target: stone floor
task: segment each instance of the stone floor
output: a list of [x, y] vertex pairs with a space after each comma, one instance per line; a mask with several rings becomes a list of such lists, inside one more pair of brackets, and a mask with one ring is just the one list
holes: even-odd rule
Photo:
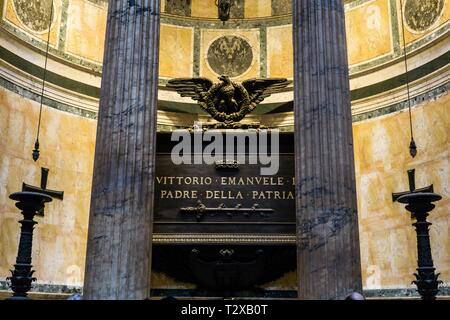
[[[29, 297], [34, 300], [65, 300], [69, 298], [72, 294], [64, 293], [49, 293], [35, 292], [29, 294]], [[401, 296], [393, 297], [384, 296], [382, 297], [368, 297], [367, 300], [419, 300], [420, 298], [416, 296], [407, 296], [399, 297]], [[11, 296], [10, 291], [0, 290], [0, 300], [4, 300]], [[439, 296], [437, 300], [450, 300], [450, 296]], [[155, 297], [150, 300], [160, 300], [160, 297]], [[183, 298], [179, 300], [190, 300], [189, 298]], [[194, 300], [198, 300], [202, 298], [190, 298]], [[208, 300], [213, 298], [209, 297]], [[221, 300], [221, 298], [215, 298]]]

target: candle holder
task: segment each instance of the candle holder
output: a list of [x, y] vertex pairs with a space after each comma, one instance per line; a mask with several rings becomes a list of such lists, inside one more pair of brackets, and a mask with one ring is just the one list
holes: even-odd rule
[[393, 200], [406, 205], [406, 209], [411, 213], [412, 217], [416, 220], [413, 224], [416, 230], [417, 236], [418, 264], [417, 273], [413, 273], [416, 278], [413, 282], [417, 287], [422, 300], [435, 300], [436, 296], [439, 291], [439, 284], [443, 282], [438, 280], [439, 274], [435, 274], [435, 269], [433, 263], [430, 241], [429, 228], [432, 224], [427, 221], [428, 214], [436, 207], [432, 203], [440, 200], [443, 198], [434, 192], [432, 185], [421, 189], [415, 189], [415, 170], [409, 170], [408, 172], [410, 187], [410, 191], [393, 194]]
[[22, 211], [23, 219], [19, 221], [21, 225], [20, 241], [19, 242], [18, 253], [14, 267], [14, 270], [11, 270], [12, 276], [7, 278], [7, 280], [13, 293], [12, 297], [8, 298], [11, 300], [28, 300], [27, 292], [31, 289], [32, 282], [37, 281], [33, 276], [34, 270], [32, 270], [32, 246], [34, 225], [38, 223], [34, 220], [34, 216], [41, 212], [47, 202], [51, 202], [52, 198], [46, 194], [35, 192], [18, 192], [10, 195], [10, 199], [17, 201], [16, 207]]

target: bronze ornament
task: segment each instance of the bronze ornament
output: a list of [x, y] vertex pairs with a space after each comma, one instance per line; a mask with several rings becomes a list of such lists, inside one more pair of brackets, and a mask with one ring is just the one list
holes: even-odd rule
[[241, 83], [233, 82], [227, 75], [223, 75], [218, 78], [221, 82], [215, 84], [207, 78], [177, 78], [169, 81], [167, 87], [174, 89], [183, 97], [189, 97], [198, 102], [201, 108], [211, 115], [214, 119], [228, 127], [233, 127], [256, 108], [263, 100], [273, 94], [281, 91], [288, 86], [291, 82], [284, 78], [253, 79], [247, 80]]

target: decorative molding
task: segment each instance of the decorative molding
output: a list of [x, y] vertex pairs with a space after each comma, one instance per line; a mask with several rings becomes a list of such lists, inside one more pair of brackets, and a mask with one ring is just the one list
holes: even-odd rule
[[59, 34], [58, 49], [59, 51], [63, 51], [65, 50], [66, 40], [67, 28], [68, 14], [69, 0], [62, 0], [61, 18]]
[[[410, 297], [419, 299], [420, 297], [418, 293], [416, 288], [394, 288], [390, 289], [365, 289], [364, 292], [365, 297], [370, 299], [385, 298], [406, 298]], [[439, 292], [437, 296], [446, 297], [450, 297], [450, 286], [441, 286]]]
[[[408, 106], [407, 101], [403, 101], [375, 110], [355, 115], [353, 115], [353, 122], [358, 122], [363, 121], [403, 110]], [[78, 116], [96, 120], [97, 118], [97, 112], [88, 111], [83, 109], [72, 106], [44, 97], [44, 105], [55, 109], [73, 114]], [[411, 99], [413, 107], [426, 102], [436, 99], [450, 91], [450, 80], [449, 82], [432, 90], [414, 97]], [[39, 94], [33, 92], [9, 81], [0, 76], [0, 86], [14, 93], [39, 103], [40, 102], [40, 98]], [[161, 123], [158, 126], [158, 131], [170, 132], [178, 127], [174, 123], [171, 124]], [[292, 131], [293, 129], [292, 125], [286, 124], [279, 128], [280, 130], [288, 132]], [[158, 116], [160, 117], [167, 113], [160, 110]], [[289, 111], [285, 110], [284, 112], [289, 117]], [[183, 113], [179, 115], [183, 117]], [[173, 119], [172, 115], [169, 119]], [[182, 124], [180, 127], [184, 127]]]
[[267, 44], [267, 27], [261, 26], [259, 30], [260, 34], [260, 77], [264, 78], [268, 76], [267, 68], [268, 68], [267, 64], [268, 60], [268, 56], [267, 49], [268, 51]]
[[[55, 109], [85, 118], [96, 120], [97, 118], [97, 112], [93, 112], [56, 101], [57, 100], [50, 99], [44, 96], [43, 101], [44, 105]], [[21, 87], [7, 80], [0, 76], [0, 87], [4, 88], [25, 98], [29, 99], [38, 103], [40, 103], [40, 94], [35, 93], [27, 89]]]
[[275, 26], [289, 25], [292, 24], [292, 15], [246, 19], [238, 19], [232, 18], [224, 25], [219, 19], [209, 18], [189, 17], [185, 17], [163, 14], [161, 14], [161, 23], [170, 24], [178, 26], [192, 27], [196, 26], [202, 29], [253, 29], [262, 26], [268, 27]]
[[[395, 288], [393, 289], [373, 289], [363, 290], [363, 293], [366, 298], [370, 300], [378, 299], [401, 298], [420, 298], [415, 289], [403, 288]], [[155, 288], [151, 290], [151, 296], [156, 297], [165, 297], [169, 296], [176, 297], [212, 297], [208, 292], [191, 289], [165, 289]], [[267, 298], [272, 299], [276, 298], [293, 299], [297, 299], [297, 291], [293, 290], [264, 290], [260, 293], [252, 292], [252, 297], [259, 298]], [[445, 299], [450, 296], [450, 286], [442, 286], [437, 297], [442, 297]]]
[[[354, 101], [366, 98], [387, 92], [394, 89], [404, 86], [406, 83], [406, 74], [401, 74], [401, 75], [388, 79], [379, 82], [374, 84], [357, 89], [352, 90], [351, 93], [352, 101]], [[447, 51], [446, 53], [437, 58], [409, 71], [408, 73], [410, 82], [417, 81], [436, 71], [449, 65], [450, 61], [450, 51]]]
[[350, 10], [360, 6], [364, 5], [368, 2], [372, 2], [375, 0], [345, 0], [344, 3], [345, 10]]
[[401, 56], [403, 52], [401, 40], [401, 36], [399, 28], [398, 11], [397, 4], [397, 0], [389, 0], [389, 7], [391, 15], [390, 20], [391, 18], [391, 32], [392, 42], [394, 53], [393, 57], [394, 56]]
[[287, 245], [285, 244], [296, 245], [296, 234], [289, 235], [267, 234], [214, 234], [180, 234], [153, 234], [153, 243], [156, 244], [209, 244], [267, 244], [275, 245], [280, 244]]
[[[94, 98], [98, 99], [100, 96], [100, 88], [77, 81], [66, 77], [54, 72], [47, 70], [46, 76], [47, 82], [76, 93], [85, 95]], [[17, 55], [1, 46], [0, 47], [0, 59], [28, 74], [37, 78], [43, 79], [44, 70], [45, 69]]]
[[193, 37], [193, 76], [195, 77], [199, 77], [200, 75], [200, 68], [201, 58], [200, 54], [201, 48], [201, 29], [197, 27], [194, 27], [193, 32], [194, 33]]
[[[404, 101], [382, 108], [377, 109], [372, 111], [354, 115], [352, 117], [353, 122], [359, 122], [378, 117], [401, 111], [409, 107], [408, 101]], [[450, 82], [443, 85], [432, 90], [414, 97], [410, 99], [412, 108], [421, 104], [429, 101], [434, 100], [439, 97], [446, 94], [450, 91]]]
[[[100, 94], [100, 88], [84, 84], [49, 71], [48, 76], [48, 82], [72, 91], [86, 95], [98, 99]], [[404, 85], [404, 75], [400, 75], [400, 76], [385, 80], [375, 84], [358, 89], [352, 90], [352, 100], [357, 100], [369, 97], [398, 87]], [[43, 68], [40, 67], [18, 56], [2, 47], [0, 47], [0, 58], [25, 72], [27, 72], [36, 77], [42, 78]], [[450, 63], [450, 51], [445, 54], [417, 68], [410, 71], [410, 81], [415, 81], [426, 75], [435, 71]], [[160, 79], [160, 86], [165, 86], [168, 80]]]
[[[33, 283], [30, 293], [34, 293], [63, 294], [71, 294], [82, 293], [83, 286], [76, 286], [60, 284], [40, 283]], [[0, 280], [0, 291], [9, 291], [9, 287], [7, 281]]]

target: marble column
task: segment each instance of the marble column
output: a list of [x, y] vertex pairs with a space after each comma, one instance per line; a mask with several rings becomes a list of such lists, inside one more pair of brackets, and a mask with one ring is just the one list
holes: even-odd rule
[[154, 164], [156, 144], [156, 123], [159, 52], [160, 4], [159, 0], [117, 0], [109, 2], [102, 83], [98, 122], [88, 237], [84, 295], [85, 299], [145, 299], [150, 293], [152, 226], [153, 214], [152, 210], [154, 187]]
[[362, 291], [354, 164], [352, 134], [351, 102], [350, 97], [344, 9], [343, 0], [293, 0], [294, 78], [295, 143], [296, 157], [296, 205], [298, 244], [298, 276], [299, 296], [303, 299], [342, 299], [353, 291]]

